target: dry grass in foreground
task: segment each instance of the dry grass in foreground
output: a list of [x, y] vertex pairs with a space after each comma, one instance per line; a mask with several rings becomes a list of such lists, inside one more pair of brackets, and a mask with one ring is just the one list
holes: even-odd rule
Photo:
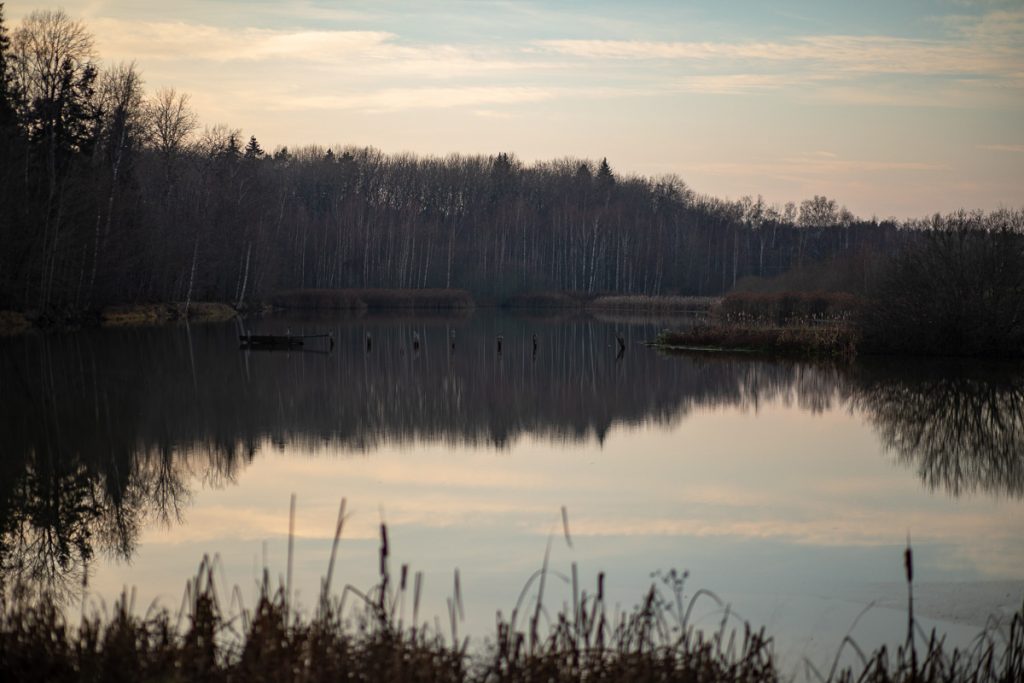
[[[471, 652], [469, 638], [459, 638], [458, 626], [463, 608], [457, 569], [448, 609], [449, 634], [420, 620], [421, 576], [403, 565], [397, 580], [390, 573], [387, 528], [381, 525], [380, 582], [366, 593], [347, 585], [338, 599], [329, 597], [338, 541], [344, 521], [343, 502], [331, 557], [316, 614], [306, 622], [290, 606], [290, 578], [274, 592], [266, 572], [255, 609], [242, 609], [239, 589], [228, 595], [214, 587], [214, 564], [204, 559], [195, 578], [188, 583], [180, 612], [174, 617], [165, 609], [137, 617], [127, 594], [117, 602], [110, 618], [86, 617], [74, 628], [52, 600], [34, 601], [8, 586], [0, 595], [0, 680], [72, 682], [113, 681], [429, 681], [474, 682], [649, 681], [774, 683], [781, 680], [770, 639], [762, 630], [728, 628], [729, 607], [719, 629], [707, 633], [689, 622], [693, 606], [701, 599], [720, 600], [704, 589], [684, 600], [685, 573], [660, 574], [638, 606], [628, 613], [608, 612], [601, 573], [592, 594], [579, 586], [575, 564], [572, 573], [572, 604], [550, 619], [543, 603], [548, 561], [531, 577], [507, 620], [499, 614], [494, 639]], [[866, 656], [850, 638], [844, 639], [835, 661], [848, 645], [860, 659], [859, 670], [835, 667], [825, 676], [808, 664], [808, 674], [825, 683], [863, 681], [882, 683], [1016, 683], [1024, 679], [1024, 608], [1014, 616], [1007, 633], [991, 630], [979, 635], [970, 651], [949, 650], [935, 634], [917, 637], [911, 608], [908, 639], [891, 657], [885, 647]], [[912, 560], [907, 549], [908, 581], [912, 581]]]

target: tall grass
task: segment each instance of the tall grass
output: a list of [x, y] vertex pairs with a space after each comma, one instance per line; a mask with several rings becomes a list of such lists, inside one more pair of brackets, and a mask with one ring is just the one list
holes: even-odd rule
[[829, 358], [837, 360], [852, 361], [856, 356], [859, 335], [853, 327], [844, 325], [798, 326], [774, 326], [731, 324], [706, 324], [678, 330], [664, 330], [655, 338], [654, 345], [665, 350], [717, 350], [764, 353], [780, 356]]
[[852, 320], [861, 305], [859, 298], [847, 294], [826, 292], [810, 293], [788, 292], [766, 294], [743, 292], [732, 292], [712, 304], [710, 318], [700, 324], [676, 330], [665, 330], [654, 340], [654, 345], [667, 350], [719, 350], [759, 352], [782, 356], [817, 357], [851, 360], [856, 356], [860, 333]]
[[[238, 588], [229, 594], [215, 584], [215, 563], [204, 558], [195, 577], [188, 582], [179, 613], [153, 609], [138, 617], [130, 594], [121, 595], [109, 617], [86, 616], [73, 627], [53, 600], [31, 600], [15, 586], [0, 592], [0, 681], [440, 681], [467, 682], [560, 681], [738, 681], [756, 683], [781, 681], [770, 637], [746, 624], [733, 628], [727, 605], [719, 627], [705, 632], [689, 621], [695, 605], [702, 600], [722, 601], [703, 589], [684, 599], [686, 573], [659, 573], [639, 605], [626, 614], [608, 610], [602, 573], [591, 592], [580, 586], [576, 566], [572, 566], [572, 600], [545, 625], [544, 584], [550, 572], [546, 553], [543, 567], [531, 577], [507, 620], [499, 613], [493, 642], [471, 651], [469, 639], [457, 632], [463, 609], [458, 571], [448, 606], [448, 633], [420, 619], [421, 575], [403, 564], [397, 577], [391, 574], [387, 527], [381, 526], [379, 582], [365, 593], [350, 585], [332, 598], [331, 580], [345, 517], [342, 503], [330, 562], [317, 611], [308, 622], [293, 612], [288, 584], [273, 588], [265, 570], [255, 607], [245, 610]], [[1024, 608], [1014, 616], [1007, 635], [985, 631], [970, 650], [950, 650], [936, 634], [917, 636], [911, 615], [907, 642], [891, 657], [884, 647], [868, 656], [848, 637], [835, 658], [848, 646], [861, 658], [858, 669], [834, 667], [825, 675], [808, 665], [808, 675], [821, 681], [938, 682], [1011, 683], [1024, 679]]]
[[237, 316], [237, 311], [229, 305], [213, 302], [190, 302], [188, 306], [183, 303], [155, 304], [138, 304], [111, 306], [102, 309], [99, 314], [100, 323], [105, 326], [125, 326], [148, 325], [188, 320], [195, 322], [219, 322], [232, 319]]
[[807, 325], [825, 323], [846, 323], [864, 306], [859, 298], [851, 294], [834, 292], [787, 292], [769, 293], [731, 292], [722, 298], [713, 308], [713, 317], [720, 322], [736, 324], [797, 325]]
[[31, 326], [31, 322], [21, 312], [6, 310], [0, 310], [0, 337], [19, 334], [28, 330]]

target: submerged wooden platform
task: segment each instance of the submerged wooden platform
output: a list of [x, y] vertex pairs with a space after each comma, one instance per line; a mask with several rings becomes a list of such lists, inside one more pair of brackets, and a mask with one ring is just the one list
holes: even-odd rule
[[333, 335], [327, 334], [303, 335], [260, 335], [246, 334], [239, 337], [241, 348], [252, 349], [286, 349], [303, 347], [307, 339], [329, 339], [329, 348], [333, 349], [334, 344]]

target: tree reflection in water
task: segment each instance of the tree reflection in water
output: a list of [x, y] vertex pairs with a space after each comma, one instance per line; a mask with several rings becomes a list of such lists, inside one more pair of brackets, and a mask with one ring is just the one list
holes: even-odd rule
[[[372, 451], [380, 445], [433, 441], [507, 448], [524, 434], [559, 441], [603, 440], [613, 425], [676, 424], [693, 411], [726, 408], [754, 411], [773, 401], [819, 413], [847, 406], [863, 413], [901, 463], [916, 468], [926, 485], [957, 495], [977, 490], [1014, 497], [1024, 495], [1024, 370], [1005, 366], [859, 363], [850, 370], [816, 364], [709, 356], [664, 357], [635, 343], [655, 336], [657, 326], [611, 320], [550, 316], [535, 318], [480, 313], [466, 317], [366, 317], [339, 322], [263, 321], [262, 332], [333, 329], [336, 341], [334, 353], [242, 353], [233, 326], [98, 331], [10, 340], [0, 345], [0, 569], [5, 580], [24, 579], [34, 585], [69, 597], [80, 587], [95, 551], [116, 559], [130, 560], [144, 525], [180, 523], [194, 487], [229, 485], [262, 445], [293, 446], [300, 451]], [[629, 351], [616, 361], [617, 335], [625, 336]], [[498, 355], [493, 340], [502, 335], [504, 351]], [[541, 340], [534, 355], [532, 335]]]
[[930, 490], [943, 489], [953, 496], [979, 491], [1016, 498], [1024, 497], [1024, 368], [1015, 363], [972, 363], [948, 361], [900, 363], [897, 370], [893, 363], [870, 363], [858, 365], [851, 373], [852, 400], [869, 418], [887, 449], [895, 454], [900, 463], [916, 469], [921, 479]]

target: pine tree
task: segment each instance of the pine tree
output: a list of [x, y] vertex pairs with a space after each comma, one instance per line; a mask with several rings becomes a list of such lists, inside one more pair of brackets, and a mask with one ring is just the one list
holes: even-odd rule
[[235, 161], [241, 157], [242, 151], [237, 132], [231, 132], [228, 137], [224, 146], [221, 152], [221, 157], [230, 161]]
[[11, 76], [11, 65], [9, 61], [11, 44], [7, 29], [4, 23], [4, 3], [0, 3], [0, 130], [5, 132], [16, 124], [17, 119], [15, 98], [16, 93]]
[[244, 151], [244, 157], [249, 160], [256, 160], [262, 158], [265, 153], [259, 144], [254, 134], [250, 139]]

